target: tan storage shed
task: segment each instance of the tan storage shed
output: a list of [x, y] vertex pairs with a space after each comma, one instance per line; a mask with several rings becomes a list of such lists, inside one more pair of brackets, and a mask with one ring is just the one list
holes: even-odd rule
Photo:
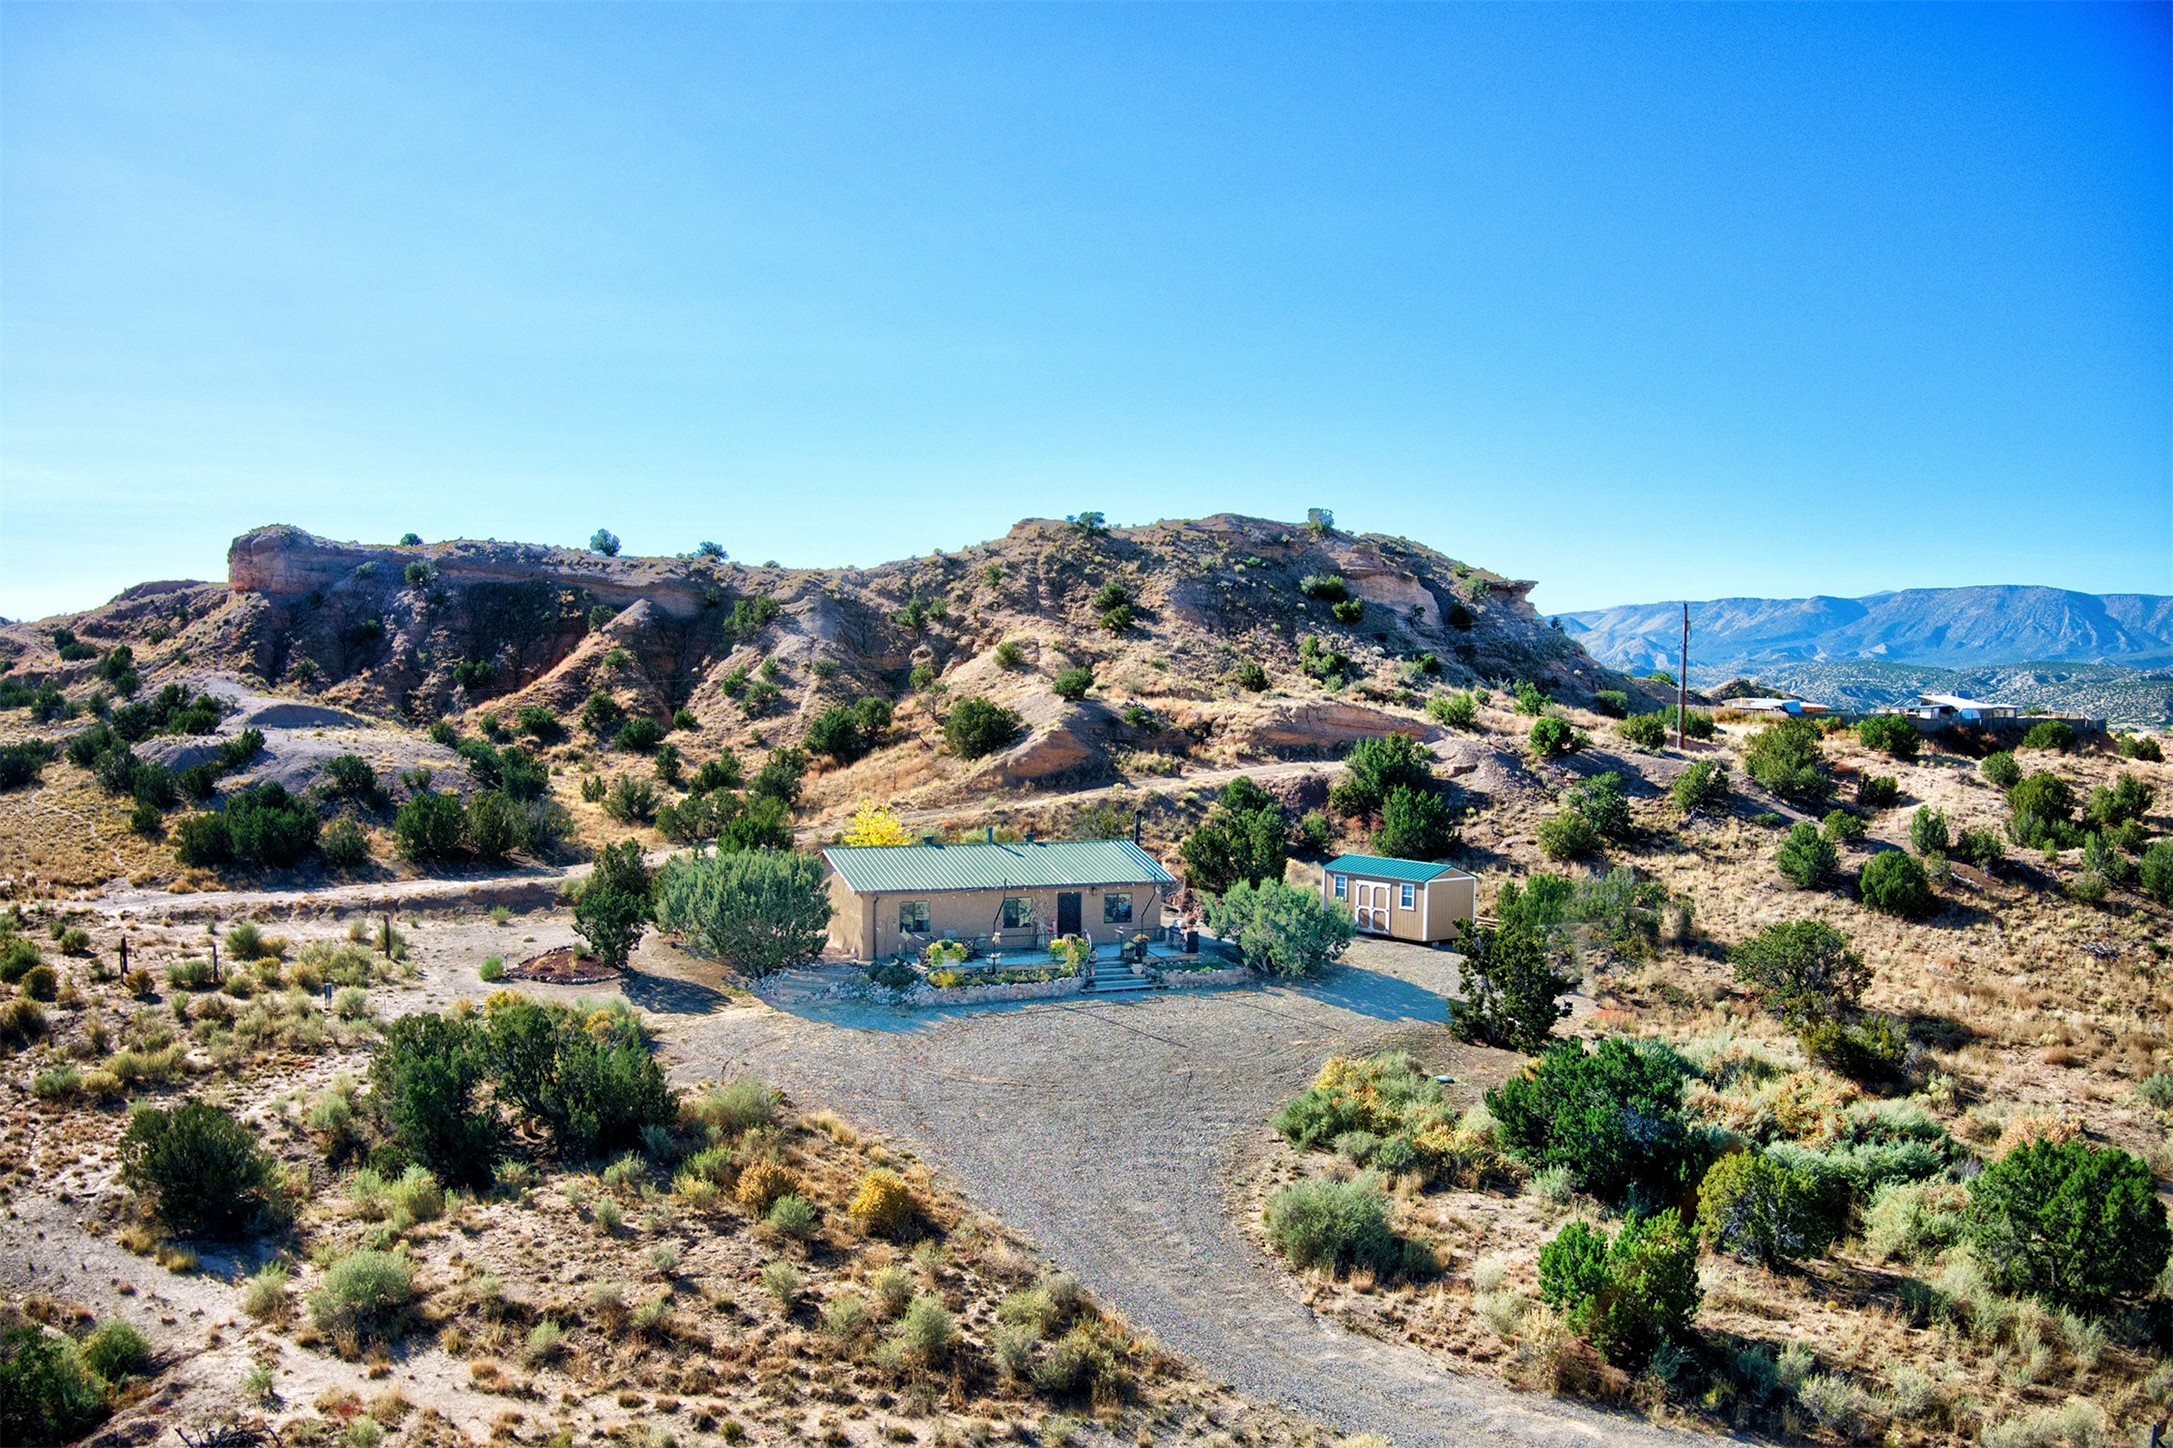
[[1447, 865], [1388, 857], [1343, 854], [1323, 867], [1322, 888], [1324, 901], [1341, 905], [1350, 912], [1360, 933], [1426, 944], [1455, 941], [1459, 923], [1476, 918], [1476, 876]]

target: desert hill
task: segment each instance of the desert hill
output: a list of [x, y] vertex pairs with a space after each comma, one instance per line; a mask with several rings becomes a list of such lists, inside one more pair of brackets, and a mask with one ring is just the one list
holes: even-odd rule
[[[1599, 688], [1638, 688], [1595, 663], [1527, 604], [1530, 587], [1404, 539], [1224, 515], [1111, 530], [1030, 519], [989, 544], [861, 569], [782, 569], [699, 555], [648, 559], [487, 540], [387, 546], [333, 542], [290, 527], [259, 528], [233, 542], [227, 584], [146, 584], [88, 612], [0, 629], [12, 677], [79, 693], [96, 685], [97, 654], [128, 643], [145, 683], [234, 681], [411, 730], [446, 718], [464, 726], [538, 705], [569, 721], [599, 694], [616, 715], [690, 724], [688, 758], [726, 747], [744, 754], [796, 743], [825, 708], [875, 696], [896, 708], [884, 746], [811, 794], [816, 803], [854, 793], [938, 805], [1008, 787], [1109, 782], [1131, 755], [1256, 758], [1324, 751], [1390, 728], [1425, 731], [1415, 712], [1429, 689], [1530, 678], [1565, 703], [1589, 702]], [[1024, 727], [1012, 746], [972, 765], [942, 755], [938, 722], [953, 700], [979, 694], [1018, 712]], [[1063, 698], [1051, 685], [1060, 672], [1085, 668], [1094, 681], [1082, 698]]]

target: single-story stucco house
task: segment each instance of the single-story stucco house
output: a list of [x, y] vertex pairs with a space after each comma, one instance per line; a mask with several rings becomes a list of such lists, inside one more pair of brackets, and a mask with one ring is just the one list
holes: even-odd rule
[[956, 939], [983, 950], [1032, 949], [1064, 935], [1079, 935], [1098, 945], [1126, 941], [1161, 930], [1164, 900], [1178, 887], [1175, 878], [1134, 841], [1120, 839], [826, 847], [822, 854], [829, 867], [833, 942], [852, 958], [866, 963], [920, 951], [935, 940]]
[[1437, 943], [1456, 939], [1459, 922], [1476, 919], [1476, 876], [1447, 865], [1396, 858], [1346, 854], [1333, 859], [1322, 868], [1323, 901], [1345, 905], [1360, 932], [1420, 943]]

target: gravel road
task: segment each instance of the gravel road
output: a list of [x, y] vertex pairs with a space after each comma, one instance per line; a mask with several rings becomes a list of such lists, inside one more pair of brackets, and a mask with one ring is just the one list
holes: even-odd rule
[[676, 1020], [665, 1030], [687, 1072], [716, 1076], [747, 1068], [912, 1146], [981, 1204], [1033, 1239], [1101, 1298], [1171, 1349], [1254, 1397], [1287, 1405], [1344, 1431], [1386, 1434], [1401, 1448], [1498, 1443], [1553, 1445], [1681, 1443], [1686, 1436], [1451, 1372], [1417, 1350], [1357, 1336], [1310, 1311], [1242, 1233], [1232, 1189], [1237, 1167], [1275, 1105], [1304, 1085], [1323, 1057], [1440, 1021], [1443, 995], [1455, 982], [1452, 956], [1362, 940], [1349, 966], [1318, 985], [1160, 994], [1150, 998], [917, 1013], [778, 997], [779, 1009], [736, 1009]]

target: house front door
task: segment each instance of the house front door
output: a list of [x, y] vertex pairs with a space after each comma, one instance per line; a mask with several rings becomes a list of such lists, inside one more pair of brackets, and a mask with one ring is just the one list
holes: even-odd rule
[[1058, 893], [1056, 932], [1059, 936], [1080, 934], [1081, 930], [1081, 913], [1082, 895], [1077, 892]]
[[1388, 933], [1390, 926], [1390, 887], [1383, 883], [1354, 881], [1352, 885], [1354, 922], [1358, 930], [1376, 933]]

